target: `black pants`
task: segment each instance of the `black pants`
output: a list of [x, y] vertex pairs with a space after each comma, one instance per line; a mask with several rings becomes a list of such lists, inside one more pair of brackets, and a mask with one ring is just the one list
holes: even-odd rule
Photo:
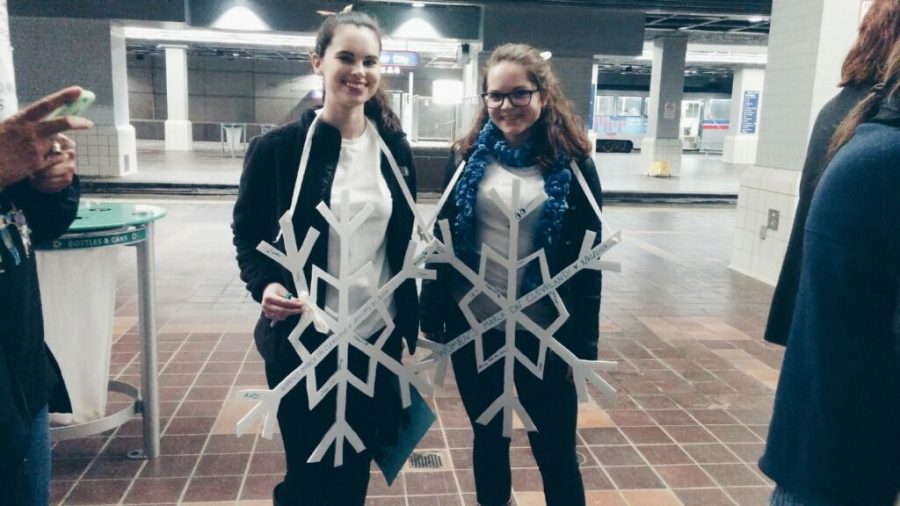
[[[348, 384], [347, 391], [347, 418], [368, 449], [357, 453], [347, 441], [343, 442], [343, 466], [334, 467], [334, 447], [330, 448], [319, 463], [307, 463], [308, 459], [334, 421], [335, 416], [337, 388], [335, 388], [310, 411], [306, 386], [306, 379], [302, 381], [281, 400], [277, 416], [285, 450], [287, 469], [284, 480], [275, 487], [274, 498], [277, 506], [364, 506], [370, 475], [371, 454], [369, 448], [383, 440], [390, 442], [390, 431], [396, 431], [402, 412], [395, 375], [379, 364], [376, 379], [375, 397], [370, 397]], [[351, 347], [348, 362], [349, 370], [363, 381], [367, 377], [368, 359]], [[329, 378], [336, 368], [336, 348], [317, 368], [319, 388]], [[266, 362], [267, 380], [271, 389], [294, 369]], [[389, 356], [398, 357], [402, 345], [398, 335], [392, 335], [383, 349]]]
[[[577, 395], [573, 384], [568, 377], [568, 365], [548, 352], [542, 381], [517, 362], [514, 377], [518, 398], [539, 431], [528, 433], [533, 455], [541, 473], [547, 506], [581, 506], [585, 504], [584, 489], [576, 454]], [[452, 358], [454, 372], [463, 403], [474, 430], [473, 461], [477, 499], [481, 506], [507, 505], [511, 496], [510, 440], [502, 435], [502, 410], [485, 426], [475, 421], [503, 391], [503, 360], [497, 362], [481, 373], [477, 372], [474, 342], [453, 353]], [[484, 337], [486, 358], [501, 346], [505, 338], [501, 331], [489, 331]], [[519, 333], [518, 346], [533, 358], [536, 354], [536, 339], [529, 334]]]

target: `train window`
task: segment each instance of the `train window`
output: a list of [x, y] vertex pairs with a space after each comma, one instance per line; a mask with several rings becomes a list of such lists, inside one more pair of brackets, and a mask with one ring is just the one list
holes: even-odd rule
[[728, 120], [730, 116], [731, 99], [710, 99], [709, 104], [709, 109], [706, 114], [709, 119], [719, 119]]
[[642, 97], [623, 97], [617, 97], [616, 108], [616, 116], [640, 116], [642, 112]]
[[615, 97], [611, 95], [601, 95], [597, 96], [596, 113], [597, 116], [613, 116], [615, 112]]

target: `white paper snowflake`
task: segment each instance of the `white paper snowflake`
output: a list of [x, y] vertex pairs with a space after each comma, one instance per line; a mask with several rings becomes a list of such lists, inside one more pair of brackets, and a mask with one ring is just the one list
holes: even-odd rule
[[[502, 411], [504, 436], [511, 437], [513, 412], [517, 413], [528, 431], [536, 430], [531, 418], [516, 396], [514, 389], [514, 369], [517, 362], [537, 378], [543, 378], [547, 349], [551, 351], [571, 367], [579, 401], [588, 402], [587, 382], [593, 384], [604, 396], [613, 396], [615, 391], [598, 372], [615, 370], [617, 362], [583, 360], [578, 358], [554, 337], [554, 333], [564, 324], [569, 315], [556, 290], [582, 269], [619, 270], [619, 265], [599, 260], [607, 251], [621, 241], [621, 233], [615, 232], [595, 246], [596, 231], [585, 232], [578, 259], [551, 277], [545, 253], [542, 249], [519, 259], [518, 238], [520, 221], [529, 214], [540, 210], [546, 196], [521, 206], [519, 181], [513, 183], [511, 205], [507, 206], [493, 189], [486, 194], [508, 219], [510, 232], [509, 252], [498, 252], [482, 244], [480, 265], [477, 273], [455, 255], [448, 220], [438, 222], [444, 242], [433, 240], [427, 250], [428, 262], [449, 264], [471, 283], [472, 288], [458, 304], [471, 328], [443, 345], [423, 340], [420, 345], [432, 352], [414, 367], [418, 373], [436, 366], [434, 382], [442, 385], [450, 355], [473, 341], [479, 373], [493, 366], [504, 368], [503, 393], [476, 418], [478, 423], [486, 425]], [[540, 326], [522, 311], [544, 297], [549, 297], [559, 316], [546, 327]], [[515, 295], [520, 269], [536, 261], [539, 265], [542, 284], [516, 300]], [[494, 261], [507, 269], [508, 282], [506, 291], [495, 290], [485, 279], [486, 264]], [[532, 360], [517, 345], [516, 326], [522, 326], [539, 340], [537, 360]], [[490, 356], [485, 357], [483, 337], [485, 332], [503, 324], [505, 343]], [[497, 312], [479, 321], [469, 306], [477, 296], [486, 296], [499, 308]]]
[[[402, 404], [405, 408], [411, 404], [410, 385], [414, 385], [422, 393], [431, 393], [431, 386], [422, 378], [383, 351], [384, 343], [396, 328], [386, 303], [405, 280], [433, 275], [419, 268], [414, 256], [416, 243], [412, 241], [407, 249], [402, 269], [379, 288], [376, 294], [354, 313], [349, 312], [349, 288], [360, 277], [369, 278], [369, 286], [377, 286], [378, 281], [371, 261], [355, 272], [346, 273], [342, 268], [339, 277], [334, 277], [317, 266], [313, 266], [311, 283], [307, 282], [303, 268], [320, 233], [314, 229], [309, 230], [302, 244], [298, 249], [292, 226], [292, 212], [288, 211], [279, 221], [284, 237], [284, 253], [264, 241], [256, 248], [291, 272], [298, 297], [306, 303], [306, 310], [288, 338], [301, 359], [301, 364], [272, 390], [249, 389], [241, 391], [238, 397], [260, 401], [237, 425], [237, 435], [245, 434], [258, 422], [263, 421], [262, 437], [272, 438], [279, 401], [305, 377], [310, 409], [314, 409], [320, 401], [337, 388], [335, 422], [325, 433], [308, 461], [319, 462], [330, 447], [334, 447], [334, 467], [342, 465], [345, 440], [358, 453], [366, 447], [347, 419], [347, 392], [350, 387], [374, 397], [377, 366], [381, 364], [399, 378]], [[340, 239], [340, 265], [346, 265], [350, 255], [348, 238], [357, 231], [374, 209], [370, 203], [351, 218], [347, 191], [341, 194], [340, 219], [322, 202], [316, 208]], [[337, 312], [327, 311], [315, 305], [321, 280], [337, 291], [339, 300]], [[378, 313], [386, 324], [373, 344], [355, 330], [374, 313]], [[348, 370], [348, 355], [351, 347], [369, 357], [368, 372], [364, 381]], [[331, 335], [315, 349], [310, 351], [299, 338], [311, 323], [322, 333]], [[336, 348], [338, 353], [337, 370], [327, 378], [318, 378], [315, 368]]]

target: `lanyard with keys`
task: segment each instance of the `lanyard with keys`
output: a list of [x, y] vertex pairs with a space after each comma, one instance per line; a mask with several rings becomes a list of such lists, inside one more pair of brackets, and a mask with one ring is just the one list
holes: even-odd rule
[[[21, 239], [25, 256], [30, 256], [31, 242], [30, 238], [31, 232], [30, 228], [27, 223], [26, 217], [22, 211], [14, 207], [10, 212], [0, 214], [0, 241], [10, 254], [16, 267], [22, 263], [22, 256], [13, 238], [11, 227], [15, 227], [19, 232]], [[0, 272], [4, 272], [2, 264], [2, 257], [0, 257]]]

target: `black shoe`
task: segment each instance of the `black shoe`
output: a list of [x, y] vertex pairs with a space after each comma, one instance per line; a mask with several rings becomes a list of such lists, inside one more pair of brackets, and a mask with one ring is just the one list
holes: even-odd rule
[[276, 485], [273, 490], [273, 506], [288, 506], [283, 497], [284, 493], [283, 489], [285, 484], [282, 482]]

